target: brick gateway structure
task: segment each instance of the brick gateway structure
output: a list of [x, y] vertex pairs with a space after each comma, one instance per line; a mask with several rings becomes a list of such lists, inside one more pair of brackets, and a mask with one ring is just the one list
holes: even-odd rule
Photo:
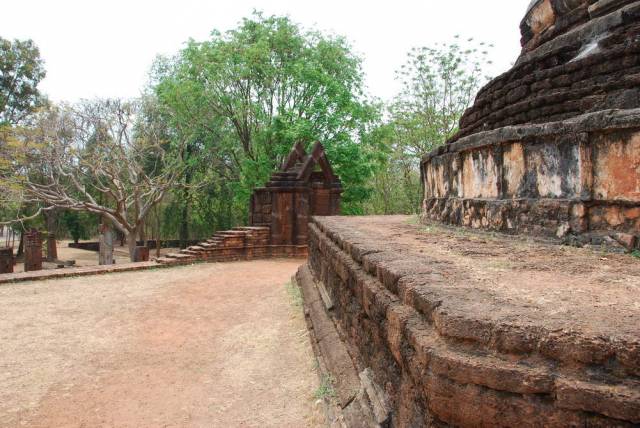
[[266, 186], [255, 190], [250, 200], [250, 225], [246, 227], [237, 227], [228, 231], [217, 232], [209, 239], [177, 253], [169, 254], [157, 261], [163, 264], [190, 263], [197, 261], [223, 261], [285, 256], [302, 257], [307, 255], [308, 232], [307, 225], [312, 215], [330, 216], [340, 214], [341, 182], [333, 172], [322, 145], [318, 141], [308, 155], [300, 142], [294, 146], [279, 172], [274, 173]]
[[421, 163], [425, 191], [423, 220], [429, 227], [409, 224], [408, 217], [313, 217], [309, 229], [309, 263], [300, 268], [295, 279], [302, 289], [310, 336], [322, 370], [332, 376], [336, 390], [336, 412], [348, 426], [416, 427], [421, 426], [631, 427], [640, 425], [640, 265], [628, 255], [607, 255], [553, 244], [446, 227], [440, 223], [558, 238], [580, 245], [589, 244], [628, 250], [636, 249], [640, 228], [640, 1], [608, 0], [533, 0], [522, 23], [522, 54], [513, 69], [488, 84], [461, 120], [459, 133], [448, 144], [425, 157]]

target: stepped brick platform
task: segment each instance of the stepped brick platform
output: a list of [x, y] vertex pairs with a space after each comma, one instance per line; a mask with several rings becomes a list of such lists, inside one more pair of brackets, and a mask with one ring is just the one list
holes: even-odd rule
[[[338, 396], [345, 409], [368, 400], [377, 423], [399, 426], [631, 426], [640, 423], [640, 261], [628, 255], [610, 254], [516, 237], [452, 228], [434, 222], [426, 225], [412, 224], [407, 216], [383, 217], [314, 217], [309, 227], [309, 264], [302, 267], [296, 278], [304, 292], [306, 314], [314, 331], [315, 349], [326, 349], [327, 331], [335, 328], [351, 358], [347, 362], [343, 353], [329, 351], [322, 356], [330, 371], [334, 370], [337, 387], [348, 386]], [[370, 370], [374, 394], [359, 392], [353, 373], [365, 373]]]
[[238, 227], [229, 231], [217, 232], [211, 238], [196, 245], [183, 250], [178, 253], [170, 253], [156, 260], [161, 264], [190, 264], [196, 262], [218, 262], [242, 260], [249, 260], [257, 258], [284, 257], [305, 257], [307, 253], [307, 245], [270, 245], [270, 227]]
[[305, 257], [307, 253], [307, 225], [311, 215], [334, 215], [340, 213], [341, 182], [332, 170], [322, 145], [317, 141], [308, 155], [301, 143], [295, 144], [279, 171], [273, 174], [265, 187], [255, 189], [251, 198], [249, 227], [238, 227], [229, 231], [217, 232], [209, 239], [176, 253], [171, 253], [157, 260], [162, 264], [185, 264], [201, 261], [213, 262], [275, 257]]
[[425, 192], [423, 218], [461, 226], [552, 237], [577, 246], [603, 244], [621, 251], [632, 251], [640, 246], [640, 0], [533, 0], [521, 25], [523, 51], [514, 67], [485, 86], [460, 121], [459, 132], [446, 144], [423, 158], [422, 165]]

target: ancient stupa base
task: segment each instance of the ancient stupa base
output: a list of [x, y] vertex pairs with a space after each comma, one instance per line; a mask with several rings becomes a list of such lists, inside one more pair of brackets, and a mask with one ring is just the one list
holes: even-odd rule
[[565, 243], [581, 246], [588, 244], [629, 251], [636, 248], [640, 225], [640, 109], [608, 110], [584, 114], [567, 120], [549, 123], [516, 125], [470, 135], [442, 147], [422, 160], [425, 189], [423, 218], [460, 226], [511, 233], [520, 233], [561, 239]]
[[636, 304], [640, 285], [640, 264], [631, 264], [628, 255], [608, 255], [604, 261], [600, 253], [546, 243], [532, 243], [521, 237], [503, 237], [431, 224], [427, 228], [408, 217], [314, 217], [309, 227], [309, 261], [295, 276], [302, 290], [314, 348], [334, 381], [337, 405], [347, 423], [355, 417], [360, 423], [347, 426], [573, 426], [631, 426], [640, 422], [640, 309]]
[[422, 162], [423, 181], [425, 189], [424, 218], [456, 225], [538, 236], [557, 237], [570, 244], [603, 246], [623, 251], [637, 250], [640, 233], [640, 0], [533, 0], [521, 24], [522, 52], [513, 68], [490, 82], [478, 94], [474, 103], [461, 118], [458, 133], [444, 146], [425, 156]]

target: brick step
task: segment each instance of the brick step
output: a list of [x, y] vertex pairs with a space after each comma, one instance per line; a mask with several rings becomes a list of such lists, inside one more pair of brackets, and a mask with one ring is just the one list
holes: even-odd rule
[[204, 251], [205, 250], [197, 251], [186, 249], [184, 249], [180, 251], [180, 254], [192, 256], [196, 257], [203, 253]]
[[233, 229], [234, 231], [238, 231], [243, 232], [249, 234], [268, 234], [271, 230], [267, 227], [238, 227]]
[[233, 230], [220, 231], [215, 233], [214, 236], [240, 236], [244, 235], [244, 232], [243, 231], [235, 230], [231, 229]]
[[243, 240], [246, 238], [246, 234], [243, 234], [239, 235], [228, 235], [223, 237], [222, 240], [222, 241], [226, 242], [232, 240]]
[[167, 264], [177, 264], [181, 262], [179, 259], [173, 258], [163, 257], [159, 257], [161, 258], [156, 259], [156, 262], [160, 264], [166, 265]]
[[165, 255], [165, 257], [170, 258], [178, 259], [183, 260], [187, 259], [191, 259], [195, 258], [191, 255], [184, 254], [178, 253], [169, 253]]

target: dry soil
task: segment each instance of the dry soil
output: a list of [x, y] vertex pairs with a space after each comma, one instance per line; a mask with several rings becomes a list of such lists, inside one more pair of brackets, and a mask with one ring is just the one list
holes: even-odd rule
[[211, 264], [129, 273], [4, 285], [0, 289], [0, 426], [67, 427], [187, 427], [290, 427], [321, 426], [323, 418], [314, 396], [318, 381], [301, 309], [285, 286], [302, 261], [286, 260]]

